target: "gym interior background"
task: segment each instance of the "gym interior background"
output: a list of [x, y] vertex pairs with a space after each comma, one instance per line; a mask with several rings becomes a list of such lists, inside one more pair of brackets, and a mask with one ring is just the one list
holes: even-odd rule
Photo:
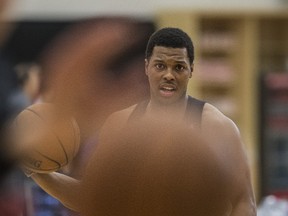
[[99, 20], [109, 17], [121, 16], [135, 19], [149, 31], [164, 26], [179, 26], [190, 34], [196, 46], [195, 74], [189, 87], [189, 93], [212, 103], [234, 120], [239, 127], [247, 149], [257, 201], [259, 204], [267, 195], [275, 195], [283, 198], [288, 197], [288, 37], [288, 0], [277, 0], [233, 1], [223, 0], [216, 3], [212, 1], [191, 1], [187, 0], [175, 1], [156, 0], [152, 1], [102, 1], [88, 0], [78, 1], [13, 0], [8, 6], [2, 19], [1, 31], [5, 32], [1, 47], [1, 57], [13, 67], [21, 63], [39, 63], [44, 52], [55, 39], [67, 29], [73, 25], [91, 20]]

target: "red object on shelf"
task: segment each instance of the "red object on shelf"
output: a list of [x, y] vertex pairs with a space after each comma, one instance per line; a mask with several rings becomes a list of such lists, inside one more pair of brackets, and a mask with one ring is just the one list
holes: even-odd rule
[[265, 79], [266, 85], [271, 89], [276, 89], [274, 90], [281, 89], [288, 89], [288, 72], [285, 72], [281, 73], [271, 73], [267, 74], [266, 78]]

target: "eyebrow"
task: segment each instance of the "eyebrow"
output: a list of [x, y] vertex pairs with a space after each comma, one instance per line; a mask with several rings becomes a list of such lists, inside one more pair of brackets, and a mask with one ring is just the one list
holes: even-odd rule
[[[175, 60], [176, 63], [181, 64], [188, 64], [186, 61], [182, 60]], [[153, 61], [156, 62], [164, 62], [164, 60], [160, 58], [155, 57]]]
[[186, 61], [182, 61], [178, 60], [177, 62], [177, 60], [174, 62], [181, 64], [187, 64], [187, 62]]

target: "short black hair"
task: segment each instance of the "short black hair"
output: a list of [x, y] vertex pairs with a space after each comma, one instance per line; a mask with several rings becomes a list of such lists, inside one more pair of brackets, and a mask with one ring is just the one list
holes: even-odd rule
[[192, 64], [194, 60], [194, 48], [193, 43], [191, 39], [187, 33], [182, 30], [178, 28], [169, 27], [165, 27], [155, 32], [151, 35], [146, 47], [145, 58], [148, 59], [152, 56], [153, 50], [155, 46], [159, 46], [175, 48], [186, 48], [191, 65]]

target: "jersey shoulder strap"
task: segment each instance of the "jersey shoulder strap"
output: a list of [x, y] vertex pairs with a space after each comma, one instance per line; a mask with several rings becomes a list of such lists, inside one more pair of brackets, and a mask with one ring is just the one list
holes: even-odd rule
[[[188, 96], [187, 106], [186, 109], [184, 119], [185, 117], [184, 121], [188, 124], [193, 124], [198, 127], [201, 127], [202, 113], [205, 102], [197, 99], [190, 96]], [[128, 122], [134, 119], [137, 119], [137, 117], [141, 116], [145, 113], [147, 106], [149, 102], [148, 99], [137, 104], [133, 111], [132, 112], [129, 117]]]
[[137, 104], [136, 106], [130, 115], [128, 121], [129, 123], [132, 120], [137, 119], [137, 117], [142, 116], [145, 112], [149, 102], [150, 101], [147, 100], [143, 101]]
[[198, 127], [201, 127], [202, 116], [203, 108], [205, 104], [205, 102], [197, 99], [193, 97], [189, 96], [188, 95], [188, 100], [185, 115], [185, 121], [189, 124], [193, 124]]

